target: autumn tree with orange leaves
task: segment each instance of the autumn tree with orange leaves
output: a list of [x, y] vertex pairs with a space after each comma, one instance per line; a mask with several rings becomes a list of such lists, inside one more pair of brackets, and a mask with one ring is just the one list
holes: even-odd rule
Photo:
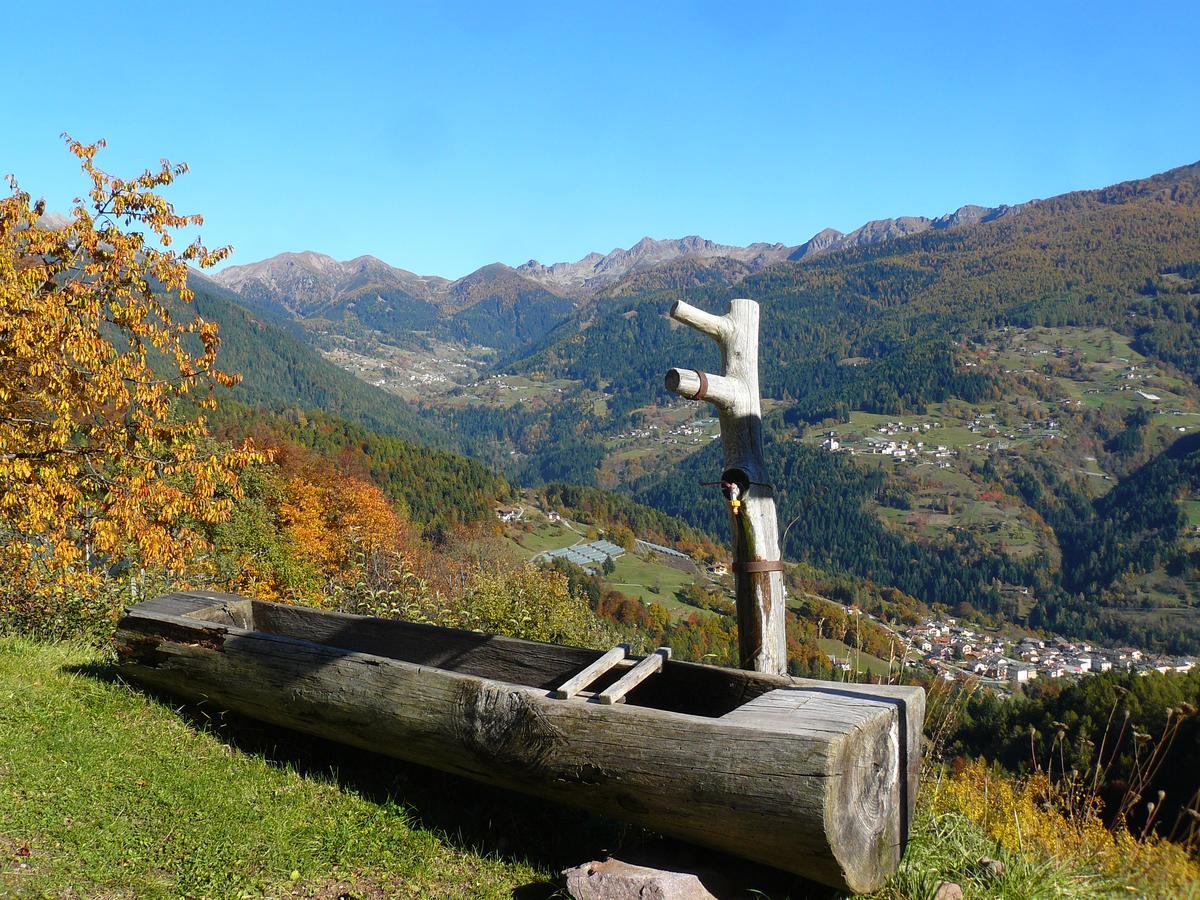
[[237, 474], [258, 456], [249, 448], [231, 449], [208, 441], [202, 410], [213, 405], [213, 388], [238, 380], [217, 368], [217, 323], [171, 313], [192, 300], [187, 284], [188, 264], [206, 268], [225, 258], [230, 249], [208, 250], [199, 239], [177, 252], [170, 248], [174, 232], [203, 223], [199, 215], [180, 215], [159, 193], [187, 169], [167, 162], [130, 180], [113, 177], [96, 167], [95, 156], [104, 143], [83, 144], [66, 137], [68, 149], [78, 159], [91, 187], [65, 223], [46, 220], [44, 207], [10, 179], [11, 193], [0, 201], [0, 581], [0, 624], [36, 616], [70, 595], [94, 591], [108, 570], [121, 563], [179, 572], [202, 542], [198, 527], [225, 519], [238, 492]]

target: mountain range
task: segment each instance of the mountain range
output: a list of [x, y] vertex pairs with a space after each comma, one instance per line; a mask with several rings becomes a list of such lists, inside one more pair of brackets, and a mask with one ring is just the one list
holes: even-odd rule
[[[762, 304], [760, 355], [777, 498], [788, 513], [803, 511], [786, 537], [788, 555], [828, 570], [891, 585], [915, 597], [1077, 634], [1103, 635], [1183, 650], [1200, 646], [1200, 453], [1200, 271], [1200, 163], [1143, 179], [1004, 208], [965, 207], [939, 218], [907, 217], [873, 222], [846, 234], [825, 230], [803, 244], [730, 247], [697, 238], [654, 241], [569, 263], [487, 266], [458, 281], [414, 275], [366, 256], [344, 263], [316, 254], [291, 254], [221, 272], [207, 297], [232, 352], [227, 364], [247, 376], [234, 396], [271, 406], [296, 382], [305, 390], [288, 405], [350, 411], [356, 421], [406, 436], [423, 430], [503, 465], [526, 485], [554, 480], [619, 486], [640, 500], [716, 534], [724, 529], [724, 508], [700, 487], [721, 469], [717, 443], [666, 437], [684, 408], [663, 393], [662, 372], [674, 365], [717, 367], [715, 348], [664, 315], [676, 299], [719, 313], [733, 296], [750, 296]], [[418, 327], [505, 350], [484, 385], [531, 394], [508, 406], [469, 385], [413, 408], [364, 384], [333, 382], [331, 367], [298, 340], [280, 341], [229, 299], [311, 341], [323, 330], [372, 328], [398, 341]], [[836, 427], [853, 434], [886, 417], [937, 419], [964, 444], [959, 456], [935, 464], [878, 466], [820, 450], [818, 440]], [[974, 438], [991, 421], [1003, 437]], [[1010, 596], [1037, 597], [1032, 609]]]
[[660, 241], [646, 236], [627, 249], [617, 248], [606, 254], [592, 252], [577, 261], [545, 264], [533, 259], [515, 268], [497, 261], [458, 279], [413, 273], [366, 254], [344, 262], [314, 251], [283, 253], [258, 262], [228, 267], [211, 277], [217, 284], [235, 293], [252, 309], [297, 320], [354, 329], [363, 326], [402, 341], [413, 330], [437, 329], [447, 336], [507, 349], [537, 337], [565, 319], [576, 308], [607, 292], [624, 293], [647, 273], [676, 269], [694, 282], [715, 279], [730, 284], [775, 265], [915, 234], [990, 221], [1017, 213], [1031, 204], [990, 208], [969, 205], [937, 218], [910, 216], [872, 221], [846, 234], [828, 227], [800, 245], [753, 243], [744, 247], [720, 244], [696, 235]]

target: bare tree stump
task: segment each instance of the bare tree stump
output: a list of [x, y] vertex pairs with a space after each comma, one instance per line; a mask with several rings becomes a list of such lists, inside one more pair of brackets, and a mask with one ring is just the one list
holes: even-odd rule
[[786, 674], [785, 598], [776, 509], [763, 455], [762, 420], [758, 370], [759, 305], [750, 299], [733, 299], [728, 314], [718, 317], [679, 301], [671, 308], [671, 317], [712, 338], [721, 349], [723, 374], [718, 376], [684, 368], [672, 368], [665, 377], [666, 389], [686, 399], [708, 400], [719, 414], [725, 468], [720, 479], [730, 505], [741, 668], [776, 674]]

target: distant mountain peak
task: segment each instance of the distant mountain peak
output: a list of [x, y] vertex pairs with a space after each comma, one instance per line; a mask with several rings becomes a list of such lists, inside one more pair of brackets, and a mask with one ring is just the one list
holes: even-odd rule
[[761, 242], [742, 247], [719, 244], [697, 235], [690, 235], [677, 239], [657, 239], [645, 236], [627, 249], [617, 248], [606, 254], [590, 253], [576, 262], [562, 262], [545, 265], [533, 259], [518, 268], [518, 272], [550, 289], [577, 295], [593, 294], [619, 282], [631, 274], [684, 258], [700, 259], [727, 258], [745, 262], [753, 271], [786, 258], [791, 248], [779, 243]]
[[330, 306], [352, 300], [362, 294], [396, 293], [419, 302], [433, 303], [449, 283], [446, 279], [419, 275], [393, 267], [373, 256], [362, 255], [346, 261], [339, 261], [326, 254], [308, 250], [296, 252], [287, 252], [253, 263], [227, 267], [209, 277], [220, 285], [246, 298], [279, 307], [291, 315], [303, 319], [320, 315]]
[[297, 319], [337, 319], [350, 313], [360, 319], [367, 317], [385, 329], [456, 316], [481, 304], [499, 310], [543, 308], [557, 310], [607, 292], [625, 293], [658, 277], [680, 286], [715, 283], [733, 284], [755, 272], [782, 263], [895, 239], [929, 230], [979, 224], [1016, 213], [1029, 204], [991, 208], [970, 204], [939, 217], [905, 216], [870, 221], [847, 233], [826, 227], [798, 246], [757, 241], [746, 246], [724, 245], [694, 234], [668, 240], [644, 236], [627, 249], [618, 247], [605, 254], [590, 252], [577, 261], [544, 264], [533, 258], [515, 268], [499, 262], [488, 264], [457, 280], [421, 275], [391, 266], [371, 254], [343, 261], [313, 250], [287, 252], [255, 263], [231, 266], [211, 276], [218, 284], [243, 296], [254, 308], [281, 311]]
[[824, 229], [792, 251], [788, 258], [792, 260], [798, 260], [821, 254], [899, 238], [933, 229], [940, 229], [984, 223], [1009, 215], [1015, 214], [1030, 204], [1026, 203], [1013, 206], [1004, 205], [992, 208], [975, 205], [965, 205], [950, 213], [932, 219], [922, 216], [902, 216], [894, 218], [873, 220], [848, 233], [829, 228]]

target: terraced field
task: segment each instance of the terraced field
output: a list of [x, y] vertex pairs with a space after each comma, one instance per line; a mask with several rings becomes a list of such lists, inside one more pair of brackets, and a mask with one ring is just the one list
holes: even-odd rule
[[[628, 552], [615, 560], [615, 569], [611, 574], [602, 576], [605, 585], [644, 602], [657, 604], [665, 608], [677, 619], [696, 613], [709, 616], [715, 613], [683, 603], [676, 598], [676, 592], [692, 585], [700, 576], [683, 571], [668, 564], [652, 554], [637, 554]], [[516, 558], [527, 561], [547, 551], [591, 540], [598, 532], [581, 523], [550, 521], [542, 512], [531, 506], [526, 506], [522, 521], [507, 525], [503, 538]]]

